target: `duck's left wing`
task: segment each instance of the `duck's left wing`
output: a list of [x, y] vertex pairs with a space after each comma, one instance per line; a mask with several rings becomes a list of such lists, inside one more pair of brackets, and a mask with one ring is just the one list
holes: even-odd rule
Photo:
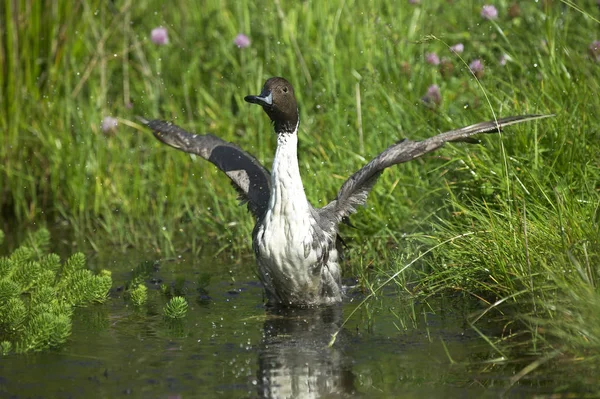
[[436, 150], [448, 142], [455, 142], [459, 141], [472, 142], [471, 136], [481, 133], [497, 133], [504, 127], [523, 122], [549, 117], [554, 115], [525, 115], [502, 118], [495, 121], [482, 122], [473, 125], [446, 132], [422, 141], [413, 141], [405, 139], [386, 149], [348, 179], [342, 186], [337, 195], [336, 199], [319, 210], [330, 219], [338, 223], [344, 218], [355, 212], [357, 207], [365, 204], [368, 194], [374, 185], [377, 179], [384, 169], [393, 165], [413, 160], [425, 154]]
[[212, 163], [227, 175], [240, 195], [240, 199], [248, 204], [248, 208], [256, 219], [262, 218], [268, 206], [270, 194], [270, 174], [258, 160], [234, 144], [230, 143], [210, 134], [201, 135], [190, 133], [172, 123], [160, 120], [147, 120], [139, 118], [141, 122], [150, 128], [158, 140], [170, 146], [185, 152], [198, 155]]

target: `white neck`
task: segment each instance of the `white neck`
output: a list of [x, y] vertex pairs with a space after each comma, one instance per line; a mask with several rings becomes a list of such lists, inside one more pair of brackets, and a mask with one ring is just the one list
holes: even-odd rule
[[297, 130], [291, 133], [278, 134], [277, 140], [277, 147], [273, 163], [271, 180], [272, 182], [272, 190], [269, 203], [269, 210], [277, 215], [288, 216], [298, 216], [299, 212], [304, 213], [308, 213], [308, 202], [304, 190], [299, 170], [297, 154], [297, 147], [298, 139]]

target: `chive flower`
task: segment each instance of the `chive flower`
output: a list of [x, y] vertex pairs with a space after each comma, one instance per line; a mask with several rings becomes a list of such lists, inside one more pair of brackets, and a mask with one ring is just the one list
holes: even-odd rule
[[481, 13], [481, 17], [487, 20], [496, 20], [498, 17], [498, 11], [495, 6], [491, 5], [484, 5], [482, 8]]
[[440, 64], [440, 60], [438, 55], [436, 53], [432, 52], [431, 53], [427, 53], [425, 56], [426, 62], [432, 65], [436, 65], [436, 66]]
[[235, 38], [233, 42], [239, 48], [246, 48], [250, 46], [251, 42], [249, 38], [245, 35], [241, 33], [235, 37]]
[[167, 29], [163, 27], [157, 27], [151, 31], [151, 40], [154, 44], [161, 45], [165, 45], [169, 43], [168, 34]]
[[107, 133], [114, 131], [115, 131], [118, 125], [118, 119], [110, 116], [107, 116], [102, 119], [101, 126], [101, 128], [102, 132]]
[[422, 98], [422, 101], [427, 104], [439, 105], [440, 104], [442, 99], [441, 94], [441, 92], [439, 86], [435, 84], [434, 84], [430, 86], [429, 86], [426, 93]]
[[458, 54], [463, 53], [464, 49], [464, 45], [462, 43], [458, 43], [450, 47], [450, 50], [454, 53]]
[[484, 66], [483, 62], [479, 59], [474, 59], [469, 65], [469, 67], [471, 71], [477, 78], [481, 78], [483, 76], [484, 72]]

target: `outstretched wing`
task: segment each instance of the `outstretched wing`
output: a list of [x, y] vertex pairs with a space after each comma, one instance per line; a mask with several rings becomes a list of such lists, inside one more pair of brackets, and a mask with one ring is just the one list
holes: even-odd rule
[[157, 139], [166, 144], [182, 151], [198, 155], [214, 164], [230, 178], [242, 201], [247, 202], [250, 211], [257, 220], [264, 215], [268, 206], [270, 194], [270, 174], [255, 158], [235, 145], [210, 134], [200, 135], [190, 133], [172, 123], [159, 120], [146, 121], [140, 117], [140, 121], [150, 128]]
[[504, 127], [523, 122], [549, 117], [554, 115], [524, 115], [503, 118], [496, 121], [481, 122], [473, 125], [446, 132], [422, 141], [413, 141], [405, 139], [389, 147], [354, 174], [343, 184], [337, 195], [336, 199], [320, 210], [323, 214], [338, 223], [345, 217], [354, 212], [359, 205], [364, 205], [368, 194], [379, 176], [385, 168], [397, 164], [410, 161], [443, 146], [447, 142], [455, 142], [459, 141], [472, 142], [470, 136], [480, 133], [497, 133]]

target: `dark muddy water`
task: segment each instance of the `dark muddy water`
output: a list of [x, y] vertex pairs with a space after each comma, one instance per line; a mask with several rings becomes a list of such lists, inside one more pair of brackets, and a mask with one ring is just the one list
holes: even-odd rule
[[[0, 396], [11, 398], [104, 398], [127, 397], [154, 398], [276, 398], [397, 397], [408, 398], [441, 397], [445, 398], [496, 397], [504, 391], [512, 374], [505, 369], [497, 373], [484, 362], [499, 356], [464, 323], [466, 313], [473, 310], [461, 298], [444, 298], [429, 304], [416, 303], [392, 293], [363, 307], [341, 328], [342, 322], [363, 298], [357, 293], [350, 295], [343, 306], [323, 309], [274, 311], [264, 308], [262, 289], [254, 275], [254, 262], [222, 262], [210, 257], [195, 258], [185, 255], [178, 259], [161, 261], [154, 266], [152, 256], [132, 252], [126, 255], [107, 253], [90, 261], [91, 267], [112, 269], [114, 282], [111, 300], [105, 304], [77, 310], [70, 342], [58, 350], [38, 354], [10, 355], [0, 359]], [[138, 308], [127, 301], [121, 288], [131, 276], [132, 270], [146, 260], [150, 274], [146, 280], [150, 288], [148, 305]], [[160, 282], [175, 287], [188, 299], [190, 307], [186, 318], [178, 324], [163, 320], [162, 309], [166, 300], [159, 288]], [[511, 389], [508, 394], [526, 397], [535, 392], [548, 391], [549, 381], [528, 381]], [[331, 335], [340, 329], [335, 345], [328, 347]]]

